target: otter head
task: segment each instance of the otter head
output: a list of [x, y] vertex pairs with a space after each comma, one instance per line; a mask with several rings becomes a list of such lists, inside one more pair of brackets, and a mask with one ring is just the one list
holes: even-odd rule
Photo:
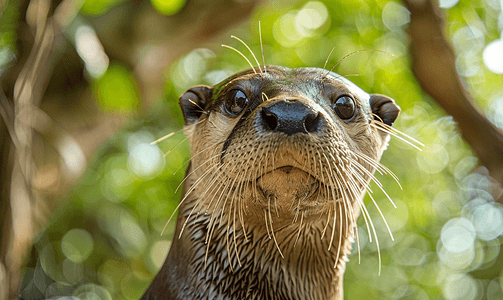
[[399, 107], [387, 96], [368, 94], [348, 80], [334, 73], [315, 68], [290, 69], [282, 67], [268, 66], [266, 72], [260, 73], [250, 70], [235, 75], [214, 86], [195, 86], [181, 96], [180, 101], [186, 124], [185, 129], [192, 148], [192, 164], [197, 167], [193, 172], [198, 181], [194, 189], [199, 197], [196, 210], [222, 215], [235, 225], [238, 219], [240, 223], [263, 221], [271, 216], [271, 222], [293, 223], [300, 214], [305, 220], [319, 219], [320, 215], [335, 216], [339, 205], [354, 221], [357, 216], [361, 197], [386, 146], [388, 135], [386, 127], [392, 125], [399, 113]]
[[184, 195], [180, 203], [175, 237], [163, 268], [145, 294], [144, 299], [342, 299], [343, 277], [346, 255], [350, 253], [352, 238], [357, 234], [356, 223], [365, 189], [373, 176], [374, 168], [385, 170], [378, 162], [387, 142], [388, 133], [399, 112], [398, 106], [388, 97], [368, 94], [344, 78], [322, 69], [310, 68], [291, 69], [269, 65], [264, 72], [246, 71], [230, 77], [214, 87], [197, 86], [190, 89], [179, 98], [186, 124], [185, 130], [191, 145], [191, 161], [184, 186]]

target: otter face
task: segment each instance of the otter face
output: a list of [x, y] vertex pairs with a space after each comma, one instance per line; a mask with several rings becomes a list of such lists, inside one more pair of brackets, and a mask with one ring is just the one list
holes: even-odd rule
[[235, 75], [213, 87], [199, 86], [190, 89], [179, 98], [186, 124], [185, 129], [191, 144], [192, 165], [199, 167], [189, 170], [193, 185], [187, 192], [196, 194], [192, 208], [197, 211], [222, 215], [229, 219], [239, 219], [242, 224], [247, 222], [246, 215], [251, 214], [261, 216], [250, 220], [263, 220], [264, 214], [275, 215], [284, 222], [291, 223], [301, 216], [304, 220], [319, 219], [320, 215], [333, 215], [342, 210], [354, 221], [357, 217], [362, 196], [370, 180], [387, 143], [388, 134], [382, 129], [392, 125], [398, 115], [399, 107], [387, 96], [368, 94], [343, 77], [323, 69], [311, 68], [291, 69], [269, 65], [266, 72], [257, 74], [252, 69]]

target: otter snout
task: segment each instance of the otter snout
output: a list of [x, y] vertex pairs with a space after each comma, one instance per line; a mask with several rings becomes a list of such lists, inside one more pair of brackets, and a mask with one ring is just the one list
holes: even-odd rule
[[283, 100], [276, 101], [262, 108], [260, 113], [258, 116], [261, 122], [259, 122], [265, 131], [282, 132], [288, 135], [292, 135], [298, 133], [313, 133], [319, 131], [324, 125], [323, 119], [319, 113], [301, 101], [285, 99]]

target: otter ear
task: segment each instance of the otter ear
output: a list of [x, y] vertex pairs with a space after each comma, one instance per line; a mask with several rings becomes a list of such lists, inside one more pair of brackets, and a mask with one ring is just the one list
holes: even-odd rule
[[211, 101], [212, 87], [206, 86], [195, 86], [185, 92], [179, 99], [179, 104], [182, 110], [186, 126], [192, 124], [198, 121], [202, 114], [207, 112], [205, 110], [207, 106]]
[[396, 104], [394, 100], [386, 96], [377, 94], [370, 94], [370, 104], [372, 111], [375, 120], [380, 121], [390, 126], [391, 126], [396, 119], [400, 111], [400, 107]]

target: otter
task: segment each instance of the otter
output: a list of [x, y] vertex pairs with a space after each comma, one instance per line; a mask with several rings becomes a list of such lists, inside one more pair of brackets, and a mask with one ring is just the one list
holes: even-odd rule
[[289, 68], [277, 66], [265, 66], [251, 69], [234, 75], [214, 86], [195, 86], [184, 93], [179, 100], [185, 122], [184, 130], [191, 145], [191, 159], [185, 178], [182, 198], [179, 205], [175, 234], [167, 257], [160, 271], [141, 299], [343, 299], [343, 277], [348, 255], [357, 236], [356, 221], [362, 209], [365, 219], [370, 218], [363, 204], [363, 197], [376, 169], [386, 171], [379, 161], [393, 131], [391, 127], [400, 110], [395, 101], [384, 95], [368, 94], [346, 78], [321, 68]]

